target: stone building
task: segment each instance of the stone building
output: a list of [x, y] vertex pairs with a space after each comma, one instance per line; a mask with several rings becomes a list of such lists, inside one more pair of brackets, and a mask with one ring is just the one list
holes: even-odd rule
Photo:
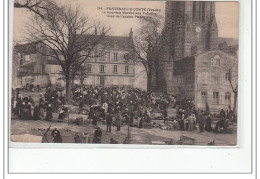
[[196, 2], [166, 1], [165, 24], [162, 34], [162, 51], [161, 58], [159, 59], [162, 70], [160, 76], [166, 81], [165, 85], [161, 87], [166, 93], [177, 95], [179, 99], [187, 98], [195, 102], [196, 107], [199, 109], [205, 109], [205, 103], [208, 103], [211, 110], [219, 110], [233, 104], [234, 98], [230, 85], [226, 79], [227, 68], [231, 67], [237, 59], [238, 44], [230, 46], [223, 39], [218, 37], [218, 28], [215, 16], [215, 2]]
[[[86, 77], [84, 84], [88, 85], [107, 86], [133, 87], [135, 80], [135, 63], [133, 59], [133, 33], [131, 28], [130, 34], [129, 32], [129, 37], [117, 36], [107, 36], [104, 43], [98, 45], [96, 49], [92, 52], [96, 54], [91, 55], [97, 57], [90, 58], [85, 64], [87, 72]], [[79, 81], [75, 81], [75, 83], [79, 83]]]
[[[92, 58], [89, 58], [84, 65], [86, 72], [84, 84], [88, 85], [103, 86], [118, 86], [133, 87], [135, 79], [135, 64], [133, 58], [133, 33], [131, 28], [131, 30], [128, 37], [118, 36], [107, 36], [105, 41], [97, 45], [93, 51]], [[13, 71], [17, 71], [17, 73], [13, 73], [13, 77], [17, 79], [15, 83], [13, 83], [13, 87], [20, 87], [26, 85], [26, 83], [32, 83], [35, 85], [39, 85], [43, 87], [49, 84], [56, 85], [65, 86], [65, 83], [61, 74], [62, 69], [58, 61], [50, 57], [44, 56], [39, 52], [48, 50], [41, 42], [34, 42], [21, 45], [15, 45], [14, 52], [13, 64], [17, 64]], [[79, 84], [79, 80], [74, 80], [74, 84]]]
[[42, 43], [38, 42], [31, 42], [33, 43], [29, 43], [20, 45], [16, 45], [14, 48], [13, 57], [13, 61], [12, 66], [13, 64], [12, 73], [13, 78], [12, 87], [14, 88], [24, 86], [28, 83], [32, 83], [36, 85], [45, 86], [48, 84], [49, 75], [47, 74], [45, 69], [48, 59], [39, 52], [43, 52], [45, 53], [47, 49]]

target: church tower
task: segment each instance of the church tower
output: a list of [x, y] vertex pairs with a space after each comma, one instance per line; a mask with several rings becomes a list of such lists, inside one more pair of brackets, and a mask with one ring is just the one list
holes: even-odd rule
[[215, 2], [196, 2], [166, 1], [165, 21], [165, 25], [163, 34], [167, 40], [165, 45], [168, 47], [170, 56], [172, 60], [179, 60], [185, 57], [189, 57], [209, 50], [213, 50], [217, 48], [218, 29], [215, 17]]
[[153, 87], [160, 86], [165, 93], [166, 90], [169, 94], [174, 87], [173, 84], [173, 75], [173, 66], [174, 62], [189, 58], [205, 52], [218, 49], [218, 27], [216, 22], [215, 13], [215, 2], [201, 1], [202, 2], [188, 1], [167, 1], [165, 8], [165, 21], [164, 28], [162, 32], [162, 36], [161, 45], [162, 52], [160, 56], [160, 67], [162, 70], [160, 75], [161, 81], [165, 81], [165, 85], [153, 83]]

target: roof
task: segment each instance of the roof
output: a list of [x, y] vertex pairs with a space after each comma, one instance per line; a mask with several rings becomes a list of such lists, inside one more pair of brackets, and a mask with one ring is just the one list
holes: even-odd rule
[[15, 50], [19, 53], [25, 53], [27, 54], [36, 53], [38, 52], [37, 48], [37, 44], [41, 43], [39, 42], [33, 42], [24, 44], [17, 45], [15, 46]]
[[218, 37], [219, 44], [226, 42], [228, 46], [238, 46], [239, 43], [238, 40], [232, 38], [228, 38]]
[[33, 70], [35, 66], [36, 62], [32, 62], [21, 66], [21, 68], [28, 69], [26, 70], [31, 69]]
[[46, 60], [46, 64], [56, 65], [60, 65], [59, 61], [58, 60], [54, 60], [48, 59]]
[[33, 70], [24, 68], [20, 68], [17, 72], [17, 76], [27, 76], [32, 74], [35, 72]]
[[[100, 43], [104, 44], [108, 44], [110, 48], [111, 47], [114, 47], [115, 43], [117, 46], [117, 48], [129, 48], [127, 49], [131, 48], [133, 43], [132, 44], [132, 39], [130, 37], [124, 36], [105, 36], [103, 40], [101, 38]], [[92, 38], [94, 42], [94, 40], [99, 40], [97, 39], [101, 37], [98, 35], [90, 35], [84, 34], [83, 36], [83, 40], [84, 38], [89, 40], [89, 42]]]

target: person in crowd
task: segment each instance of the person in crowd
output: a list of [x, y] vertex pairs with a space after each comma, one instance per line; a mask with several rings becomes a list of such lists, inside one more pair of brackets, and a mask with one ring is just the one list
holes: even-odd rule
[[32, 110], [31, 112], [32, 106], [30, 102], [28, 102], [25, 107], [26, 109], [26, 120], [32, 120]]
[[211, 117], [209, 113], [206, 120], [205, 129], [205, 131], [211, 132], [212, 130], [212, 126], [211, 125], [212, 121], [211, 123]]
[[79, 111], [82, 112], [84, 105], [84, 101], [82, 96], [80, 96], [79, 101]]
[[32, 97], [30, 95], [28, 101], [30, 104], [31, 102], [31, 106], [34, 107], [35, 103]]
[[168, 114], [167, 109], [165, 109], [163, 110], [163, 114], [164, 122], [162, 123], [165, 123], [168, 119]]
[[23, 101], [20, 107], [20, 112], [19, 119], [21, 120], [25, 120], [26, 119], [26, 115], [27, 111], [25, 107], [26, 107], [25, 101], [24, 103]]
[[56, 128], [54, 128], [54, 129], [51, 134], [51, 135], [53, 138], [53, 142], [56, 143], [62, 143], [62, 138], [60, 133], [58, 129]]
[[118, 113], [116, 116], [116, 121], [115, 121], [117, 129], [116, 131], [120, 131], [121, 129], [121, 115]]
[[224, 110], [222, 108], [219, 114], [219, 116], [222, 120], [222, 118], [226, 118], [226, 114]]
[[94, 133], [93, 143], [101, 143], [102, 131], [100, 127], [97, 127]]
[[46, 109], [46, 115], [45, 120], [48, 121], [52, 121], [53, 117], [53, 109], [51, 105], [52, 104], [48, 104], [48, 105]]
[[198, 116], [197, 121], [197, 122], [199, 126], [199, 131], [200, 133], [204, 132], [205, 119], [205, 115], [203, 111], [202, 110]]
[[33, 116], [33, 120], [40, 120], [40, 108], [38, 104], [36, 104], [34, 108]]
[[185, 116], [183, 113], [179, 121], [180, 130], [184, 130], [185, 128], [184, 119], [185, 121]]
[[106, 123], [107, 127], [106, 131], [109, 132], [111, 132], [112, 118], [112, 117], [111, 113], [108, 113], [107, 117], [106, 115]]
[[58, 119], [63, 120], [64, 120], [65, 116], [65, 107], [63, 107], [60, 111], [58, 117]]
[[143, 128], [144, 123], [143, 125], [144, 122], [143, 119], [144, 121], [143, 116], [144, 115], [139, 115], [138, 120], [139, 118], [138, 124], [138, 128]]

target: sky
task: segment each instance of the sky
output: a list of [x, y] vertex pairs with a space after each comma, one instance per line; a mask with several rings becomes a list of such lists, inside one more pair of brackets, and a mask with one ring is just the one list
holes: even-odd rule
[[[102, 14], [102, 11], [106, 8], [120, 7], [121, 8], [145, 8], [158, 9], [162, 10], [157, 14], [164, 16], [165, 10], [165, 1], [140, 1], [112, 0], [65, 0], [57, 0], [60, 4], [69, 3], [75, 6], [79, 6], [83, 14], [93, 18], [111, 28], [110, 34], [118, 36], [128, 36], [131, 27], [135, 33], [140, 26], [138, 25], [140, 21], [136, 18], [110, 18], [106, 17], [106, 14]], [[219, 33], [219, 37], [231, 38], [238, 39], [239, 29], [239, 2], [215, 2], [216, 8], [216, 16], [218, 27]], [[20, 9], [14, 8], [14, 12], [13, 39], [16, 42], [22, 42], [24, 38], [26, 31], [25, 24], [28, 23], [28, 19], [31, 15], [31, 12], [29, 12], [25, 9]], [[135, 12], [138, 11], [142, 13], [141, 9], [135, 9]], [[102, 6], [102, 10], [97, 9]]]

